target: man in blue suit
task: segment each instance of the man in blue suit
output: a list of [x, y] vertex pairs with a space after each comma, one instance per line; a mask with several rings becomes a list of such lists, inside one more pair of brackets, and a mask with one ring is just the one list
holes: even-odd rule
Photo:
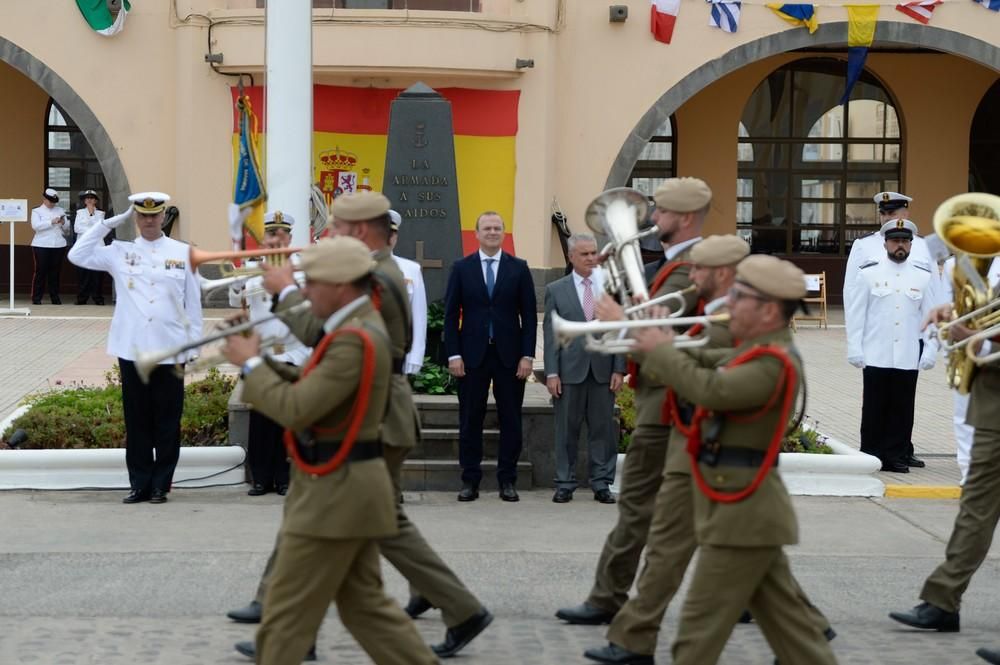
[[532, 371], [537, 329], [536, 301], [533, 282], [527, 263], [501, 250], [504, 234], [503, 220], [495, 211], [481, 213], [475, 225], [480, 250], [453, 263], [446, 292], [444, 331], [450, 373], [459, 379], [460, 431], [459, 452], [463, 486], [458, 496], [459, 502], [478, 499], [478, 489], [482, 476], [481, 464], [483, 452], [482, 433], [489, 387], [492, 381], [500, 429], [497, 471], [500, 498], [505, 501], [519, 501], [516, 489], [516, 467], [522, 446], [521, 411], [526, 380]]

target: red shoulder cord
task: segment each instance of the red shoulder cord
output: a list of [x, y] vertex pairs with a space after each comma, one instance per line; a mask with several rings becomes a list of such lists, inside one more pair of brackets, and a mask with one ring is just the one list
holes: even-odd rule
[[777, 358], [781, 362], [783, 367], [774, 391], [764, 406], [758, 411], [746, 418], [728, 417], [735, 422], [752, 422], [760, 418], [773, 407], [779, 396], [783, 396], [779, 421], [764, 458], [756, 475], [750, 484], [744, 489], [734, 492], [722, 492], [711, 487], [705, 480], [698, 463], [698, 454], [701, 448], [701, 423], [709, 415], [709, 411], [700, 406], [697, 408], [688, 432], [687, 451], [691, 458], [692, 474], [698, 488], [710, 500], [720, 503], [733, 503], [741, 501], [752, 495], [757, 490], [773, 467], [780, 451], [781, 444], [794, 403], [796, 370], [788, 355], [778, 347], [770, 346], [763, 346], [753, 348], [741, 354], [729, 362], [726, 367], [733, 367], [747, 363], [756, 358], [767, 355]]
[[[689, 261], [671, 261], [662, 266], [650, 286], [649, 292], [651, 297], [655, 295], [675, 270], [683, 266], [689, 266], [693, 264]], [[629, 359], [627, 363], [626, 376], [628, 384], [634, 389], [638, 389], [639, 364]]]
[[373, 280], [370, 297], [374, 307], [377, 311], [381, 311], [382, 299], [382, 286], [375, 280]]
[[307, 463], [302, 457], [292, 431], [287, 429], [284, 433], [284, 444], [296, 466], [303, 472], [318, 476], [324, 476], [338, 469], [347, 458], [353, 448], [367, 411], [374, 379], [375, 359], [375, 347], [368, 333], [360, 328], [349, 327], [338, 329], [324, 336], [303, 368], [301, 378], [307, 376], [319, 363], [329, 345], [341, 334], [348, 333], [356, 335], [362, 340], [363, 356], [360, 381], [355, 399], [347, 418], [343, 422], [332, 428], [312, 427], [311, 431], [318, 434], [335, 434], [347, 429], [339, 448], [331, 459], [321, 464], [315, 465]]

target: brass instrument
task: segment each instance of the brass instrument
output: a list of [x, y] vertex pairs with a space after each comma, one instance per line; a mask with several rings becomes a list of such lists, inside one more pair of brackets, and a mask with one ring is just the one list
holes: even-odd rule
[[273, 248], [259, 248], [251, 250], [233, 251], [218, 251], [210, 252], [191, 247], [189, 257], [190, 270], [196, 271], [199, 266], [205, 263], [220, 261], [232, 261], [238, 259], [281, 256], [288, 256], [302, 251], [302, 248], [293, 247]]
[[206, 278], [199, 273], [196, 272], [202, 293], [204, 295], [216, 290], [241, 283], [256, 275], [263, 274], [263, 269], [256, 272], [252, 272], [216, 279], [210, 279]]
[[977, 330], [988, 329], [1000, 322], [1000, 299], [995, 298], [987, 281], [989, 269], [993, 258], [1000, 254], [1000, 197], [983, 193], [965, 193], [950, 198], [941, 204], [935, 212], [933, 221], [935, 231], [940, 238], [957, 256], [953, 274], [954, 310], [957, 318], [940, 326], [937, 333], [948, 356], [947, 375], [950, 386], [962, 394], [968, 393], [976, 362], [972, 358], [970, 341], [978, 336], [957, 342], [950, 342], [950, 329], [959, 324]]
[[624, 310], [626, 317], [638, 312], [643, 312], [646, 308], [657, 305], [666, 307], [670, 301], [677, 301], [676, 306], [671, 308], [670, 313], [667, 317], [676, 317], [683, 313], [687, 305], [686, 296], [692, 294], [696, 293], [698, 287], [693, 284], [678, 291], [671, 292], [644, 302], [629, 307]]
[[[228, 360], [219, 350], [213, 353], [205, 354], [190, 362], [186, 363], [182, 375], [188, 375], [203, 372], [211, 368], [226, 364]], [[267, 351], [282, 343], [282, 338], [274, 337], [269, 337], [262, 340], [260, 346], [262, 352]]]
[[[605, 321], [595, 320], [584, 322], [566, 320], [553, 311], [551, 321], [553, 335], [561, 346], [569, 346], [577, 337], [586, 336], [585, 348], [590, 351], [608, 354], [621, 354], [633, 352], [636, 340], [620, 336], [624, 331], [650, 327], [688, 327], [700, 324], [706, 329], [702, 335], [693, 337], [686, 334], [676, 336], [672, 344], [678, 348], [688, 348], [702, 346], [709, 342], [708, 331], [712, 324], [729, 322], [730, 314], [721, 314], [685, 317], [672, 316], [660, 319], [630, 319], [622, 321]], [[620, 335], [609, 340], [609, 335]], [[600, 340], [594, 335], [604, 335]]]
[[[196, 340], [163, 350], [137, 353], [134, 363], [138, 375], [144, 383], [148, 383], [151, 374], [159, 364], [172, 358], [176, 358], [189, 351], [233, 335], [251, 331], [255, 326], [278, 319], [281, 315], [275, 314], [258, 320], [245, 322], [205, 336]], [[309, 309], [311, 304], [308, 300], [291, 307], [281, 314], [292, 314]]]
[[649, 208], [647, 198], [636, 189], [621, 187], [605, 191], [590, 203], [585, 214], [586, 223], [591, 230], [608, 237], [610, 241], [600, 254], [607, 257], [604, 264], [607, 272], [606, 289], [620, 296], [622, 306], [627, 309], [634, 306], [633, 312], [638, 314], [649, 297], [638, 240], [659, 230], [654, 227], [642, 232], [637, 229], [645, 219]]

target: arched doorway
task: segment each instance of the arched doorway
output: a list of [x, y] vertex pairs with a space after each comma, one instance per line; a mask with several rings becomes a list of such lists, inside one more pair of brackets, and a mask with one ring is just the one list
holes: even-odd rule
[[982, 98], [973, 120], [970, 133], [969, 190], [1000, 194], [1000, 78]]

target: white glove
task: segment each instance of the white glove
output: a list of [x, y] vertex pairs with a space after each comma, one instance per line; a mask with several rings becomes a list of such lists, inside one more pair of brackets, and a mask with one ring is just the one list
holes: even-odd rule
[[927, 370], [931, 369], [935, 366], [936, 360], [936, 353], [929, 353], [925, 352], [920, 359], [918, 366], [920, 370]]
[[119, 226], [132, 218], [133, 209], [131, 203], [126, 211], [108, 219], [109, 218], [104, 219], [102, 223], [107, 227], [113, 229]]
[[422, 364], [411, 363], [407, 362], [404, 366], [404, 373], [409, 375], [416, 374], [421, 370]]
[[848, 363], [857, 368], [862, 369], [865, 367], [864, 357], [858, 356], [856, 357], [848, 357]]

